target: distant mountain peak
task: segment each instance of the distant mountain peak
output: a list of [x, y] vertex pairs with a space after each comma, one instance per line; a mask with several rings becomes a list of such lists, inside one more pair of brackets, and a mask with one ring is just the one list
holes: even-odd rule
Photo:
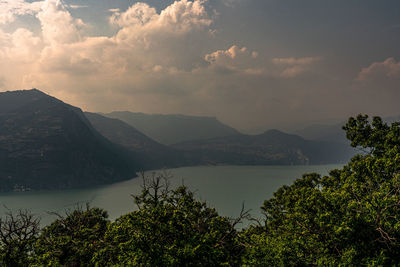
[[94, 185], [117, 181], [133, 177], [138, 169], [132, 164], [130, 155], [125, 154], [125, 150], [113, 144], [95, 130], [88, 121], [80, 109], [65, 103], [36, 89], [12, 91], [0, 93], [0, 191], [10, 191], [15, 187], [27, 189], [60, 189]]
[[12, 91], [0, 92], [0, 112], [9, 112], [15, 110], [32, 102], [47, 98], [56, 99], [35, 88], [34, 89], [24, 90], [18, 90]]
[[116, 118], [121, 120], [134, 127], [156, 141], [166, 145], [169, 145], [186, 141], [234, 135], [239, 134], [237, 130], [229, 126], [222, 123], [215, 117], [196, 116], [177, 114], [149, 114], [125, 111], [117, 111], [102, 115], [112, 118]]
[[36, 88], [31, 88], [33, 89], [27, 89], [15, 90], [11, 90], [3, 92], [0, 92], [0, 94], [31, 94], [38, 94], [45, 95], [49, 96], [47, 94], [43, 92]]

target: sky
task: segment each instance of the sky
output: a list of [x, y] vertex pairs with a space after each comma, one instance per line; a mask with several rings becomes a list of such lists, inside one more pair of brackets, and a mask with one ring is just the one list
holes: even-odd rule
[[244, 131], [274, 128], [284, 129], [297, 128], [310, 124], [339, 122], [360, 113], [383, 116], [400, 116], [400, 0], [337, 0], [333, 1], [311, 0], [153, 0], [144, 1], [122, 0], [49, 0], [39, 1], [17, 0], [0, 0], [0, 91], [36, 88], [87, 111], [104, 112], [127, 110], [134, 112], [212, 116], [229, 125]]

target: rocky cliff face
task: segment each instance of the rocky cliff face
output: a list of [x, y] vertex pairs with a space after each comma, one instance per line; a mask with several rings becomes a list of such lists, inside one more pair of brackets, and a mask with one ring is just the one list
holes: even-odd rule
[[103, 137], [93, 128], [80, 109], [74, 107], [64, 103], [37, 90], [26, 90], [0, 93], [0, 191], [39, 189], [59, 189], [79, 187], [107, 183], [129, 178], [135, 175], [136, 166], [125, 153], [124, 149], [116, 146]]

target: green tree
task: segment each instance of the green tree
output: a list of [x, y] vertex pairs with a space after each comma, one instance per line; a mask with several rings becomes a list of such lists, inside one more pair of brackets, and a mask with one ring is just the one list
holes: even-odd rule
[[109, 222], [107, 212], [98, 208], [90, 208], [88, 204], [85, 209], [79, 207], [71, 212], [67, 212], [66, 216], [57, 215], [60, 217], [50, 225], [44, 228], [35, 246], [35, 263], [40, 266], [46, 265], [51, 266], [89, 266], [94, 253], [102, 247], [105, 233]]
[[242, 238], [248, 244], [244, 261], [246, 265], [336, 265], [340, 264], [351, 265], [395, 265], [400, 264], [400, 123], [386, 124], [377, 116], [370, 123], [368, 117], [360, 115], [356, 118], [350, 118], [344, 128], [352, 146], [359, 148], [364, 152], [352, 158], [350, 162], [341, 169], [331, 171], [329, 176], [323, 177], [317, 174], [306, 174], [291, 185], [281, 187], [270, 200], [265, 201], [262, 210], [265, 215], [265, 222], [263, 226], [253, 227], [242, 234]]
[[134, 197], [138, 210], [122, 216], [109, 225], [105, 238], [106, 246], [95, 255], [92, 261], [100, 266], [108, 265], [175, 266], [208, 266], [235, 265], [239, 264], [242, 247], [237, 241], [237, 233], [234, 225], [247, 215], [243, 212], [241, 217], [234, 222], [225, 217], [219, 216], [215, 209], [210, 208], [203, 202], [195, 201], [193, 193], [183, 186], [179, 187], [175, 190], [169, 190], [168, 183], [163, 175], [156, 175], [144, 183], [142, 194]]

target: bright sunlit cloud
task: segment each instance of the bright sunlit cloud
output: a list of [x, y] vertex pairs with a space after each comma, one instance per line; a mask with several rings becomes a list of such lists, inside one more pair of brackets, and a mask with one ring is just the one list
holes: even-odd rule
[[[352, 76], [348, 78], [331, 67], [332, 58], [324, 54], [321, 49], [300, 52], [293, 41], [293, 49], [281, 49], [269, 50], [268, 45], [276, 36], [262, 32], [266, 27], [251, 22], [251, 18], [256, 16], [254, 9], [250, 11], [244, 8], [256, 4], [249, 1], [224, 1], [219, 5], [202, 0], [181, 0], [158, 6], [153, 6], [145, 2], [135, 2], [126, 7], [116, 6], [116, 2], [103, 7], [103, 17], [95, 21], [92, 17], [78, 16], [91, 9], [92, 1], [73, 1], [49, 0], [29, 2], [22, 0], [0, 0], [0, 90], [11, 90], [36, 87], [75, 105], [94, 111], [106, 111], [126, 109], [135, 111], [169, 113], [185, 113], [216, 116], [235, 126], [242, 128], [263, 124], [289, 123], [295, 118], [318, 117], [338, 109], [331, 103], [322, 104], [325, 98], [336, 99], [349, 106], [342, 109], [342, 113], [369, 110], [364, 106], [367, 100], [351, 102], [359, 93], [358, 87], [371, 92], [375, 89], [371, 84], [365, 85], [369, 80], [388, 79], [387, 86], [397, 87], [400, 70], [399, 62], [392, 57], [367, 65], [363, 62], [353, 68]], [[106, 29], [104, 34], [90, 35], [88, 30], [96, 27]], [[224, 23], [229, 12], [236, 12], [237, 19], [228, 24]], [[38, 25], [38, 31], [33, 30], [29, 24], [34, 20]], [[386, 112], [392, 112], [396, 108], [389, 104]], [[315, 113], [314, 109], [323, 109], [323, 113]], [[280, 116], [266, 116], [262, 114], [279, 114]], [[240, 20], [245, 14], [248, 20]], [[292, 44], [284, 43], [287, 48]], [[254, 30], [255, 36], [249, 35]]]
[[33, 3], [26, 2], [23, 0], [1, 0], [0, 3], [0, 24], [7, 24], [15, 21], [18, 16], [27, 15], [32, 15], [36, 13], [40, 10], [42, 3], [42, 1], [32, 2]]

